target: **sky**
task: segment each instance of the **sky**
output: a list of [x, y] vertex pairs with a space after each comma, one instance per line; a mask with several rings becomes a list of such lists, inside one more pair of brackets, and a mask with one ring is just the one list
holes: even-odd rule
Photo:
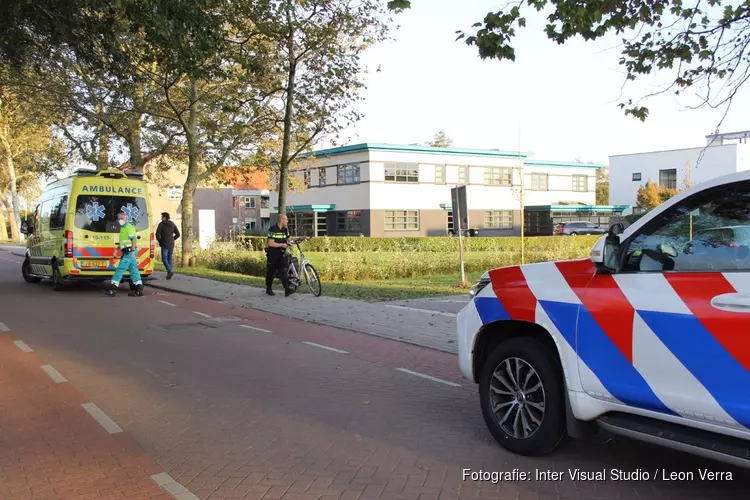
[[[706, 135], [715, 133], [725, 110], [688, 110], [686, 105], [695, 104], [695, 96], [662, 95], [645, 103], [651, 111], [645, 123], [626, 115], [617, 105], [623, 98], [624, 68], [618, 64], [620, 56], [620, 37], [612, 36], [590, 43], [577, 38], [559, 46], [544, 36], [545, 13], [526, 10], [527, 27], [519, 32], [515, 41], [516, 61], [481, 60], [475, 48], [456, 41], [455, 30], [468, 29], [488, 12], [502, 7], [504, 2], [480, 0], [413, 0], [412, 9], [393, 17], [399, 28], [391, 32], [392, 41], [379, 44], [367, 50], [362, 60], [368, 71], [363, 99], [357, 106], [365, 117], [339, 137], [339, 143], [352, 144], [363, 142], [401, 144], [426, 143], [442, 128], [458, 147], [532, 152], [535, 159], [569, 161], [577, 159], [607, 164], [609, 155], [704, 146]], [[735, 100], [719, 131], [730, 132], [750, 129], [750, 87], [749, 83]], [[674, 72], [663, 72], [625, 87], [625, 96], [637, 98], [674, 79]]]

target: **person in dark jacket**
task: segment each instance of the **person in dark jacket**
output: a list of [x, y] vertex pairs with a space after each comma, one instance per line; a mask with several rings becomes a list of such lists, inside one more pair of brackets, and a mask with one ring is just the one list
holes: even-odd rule
[[272, 286], [275, 276], [278, 275], [285, 289], [285, 296], [291, 295], [292, 291], [289, 285], [286, 249], [290, 246], [288, 242], [290, 235], [288, 227], [288, 217], [283, 213], [278, 216], [278, 222], [270, 228], [268, 233], [266, 250], [267, 260], [266, 287], [266, 293], [272, 296], [276, 294], [272, 291]]
[[161, 214], [162, 220], [157, 227], [155, 237], [161, 248], [162, 261], [167, 271], [167, 280], [173, 278], [173, 254], [175, 242], [180, 237], [180, 233], [176, 225], [170, 219], [169, 213], [165, 212]]

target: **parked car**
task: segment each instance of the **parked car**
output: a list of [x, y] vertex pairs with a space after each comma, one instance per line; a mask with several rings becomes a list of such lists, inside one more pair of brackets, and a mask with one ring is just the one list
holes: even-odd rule
[[750, 466], [750, 319], [750, 170], [719, 177], [681, 192], [628, 227], [616, 223], [594, 245], [589, 259], [528, 264], [497, 269], [485, 273], [470, 292], [471, 300], [457, 317], [459, 365], [463, 375], [478, 385], [481, 410], [491, 435], [506, 449], [522, 455], [541, 455], [553, 452], [567, 436], [576, 437], [600, 430], [743, 466]]
[[556, 225], [553, 234], [558, 235], [570, 236], [581, 235], [606, 234], [607, 230], [591, 222], [583, 221], [560, 223]]

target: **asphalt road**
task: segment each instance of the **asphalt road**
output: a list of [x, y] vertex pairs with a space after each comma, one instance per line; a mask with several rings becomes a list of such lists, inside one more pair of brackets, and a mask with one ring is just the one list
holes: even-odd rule
[[[200, 498], [354, 500], [361, 499], [420, 500], [457, 498], [532, 499], [667, 499], [746, 498], [750, 474], [727, 466], [644, 444], [606, 437], [572, 442], [551, 456], [532, 460], [507, 453], [491, 439], [480, 414], [476, 387], [460, 377], [455, 356], [362, 334], [330, 328], [201, 299], [147, 290], [145, 298], [107, 297], [94, 287], [82, 286], [55, 293], [48, 284], [25, 284], [20, 276], [20, 258], [0, 250], [0, 321], [136, 440], [159, 466]], [[693, 472], [695, 481], [572, 481], [567, 469], [599, 470]], [[511, 473], [515, 470], [532, 474], [532, 480], [462, 481], [462, 470]], [[733, 472], [733, 481], [700, 481], [700, 469]], [[534, 481], [536, 471], [565, 471], [564, 480]]]

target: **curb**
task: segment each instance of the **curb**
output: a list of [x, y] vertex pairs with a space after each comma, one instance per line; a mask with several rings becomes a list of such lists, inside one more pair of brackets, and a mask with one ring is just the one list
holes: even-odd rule
[[[355, 329], [300, 317], [267, 310], [254, 307], [247, 307], [255, 310], [304, 322], [351, 332], [363, 334], [383, 339], [390, 340], [422, 348], [453, 355], [457, 355], [456, 351], [426, 345], [403, 339], [399, 339], [375, 333]], [[220, 303], [224, 303], [244, 308], [244, 306], [229, 303], [216, 298], [204, 295], [194, 292], [188, 292], [180, 291], [160, 285], [149, 284], [150, 287], [182, 295], [205, 299]]]

